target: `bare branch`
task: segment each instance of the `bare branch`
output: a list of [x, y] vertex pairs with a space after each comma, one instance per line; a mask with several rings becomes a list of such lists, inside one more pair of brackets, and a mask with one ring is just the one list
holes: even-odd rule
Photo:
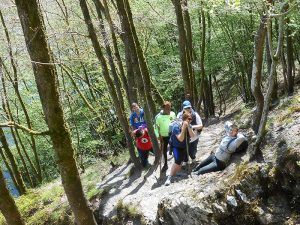
[[[299, 5], [295, 4], [289, 9], [290, 10], [277, 14], [270, 14], [270, 17], [273, 18], [277, 18], [282, 17], [287, 15], [297, 6]], [[288, 6], [288, 3], [287, 2], [283, 4], [281, 8], [282, 9], [283, 9]]]
[[14, 127], [18, 129], [22, 129], [20, 130], [24, 131], [29, 134], [36, 135], [49, 135], [50, 133], [50, 131], [49, 130], [45, 131], [40, 131], [42, 132], [32, 130], [26, 127], [16, 123], [12, 121], [9, 121], [5, 123], [0, 123], [0, 127]]

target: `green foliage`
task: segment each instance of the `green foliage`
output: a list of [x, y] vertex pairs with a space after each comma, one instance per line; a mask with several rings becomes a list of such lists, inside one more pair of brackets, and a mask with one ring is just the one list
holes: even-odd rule
[[[21, 196], [15, 199], [18, 208], [27, 225], [56, 224], [72, 224], [74, 221], [74, 217], [67, 202], [67, 198], [61, 185], [60, 178], [35, 189], [30, 189], [27, 194]], [[81, 178], [84, 191], [88, 199], [101, 198], [108, 193], [110, 188], [108, 187], [101, 189], [98, 188], [97, 184], [101, 181], [102, 177], [108, 173], [110, 168], [110, 162], [113, 161], [117, 165], [124, 164], [129, 158], [128, 152], [123, 152], [116, 156], [111, 156], [105, 161], [99, 161], [91, 165], [86, 169], [85, 173], [81, 175]], [[0, 213], [0, 224], [3, 224], [5, 220]]]

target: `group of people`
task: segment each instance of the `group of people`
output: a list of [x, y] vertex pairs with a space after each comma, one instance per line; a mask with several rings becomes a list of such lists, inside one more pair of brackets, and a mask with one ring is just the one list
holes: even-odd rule
[[[163, 172], [167, 171], [168, 167], [167, 159], [168, 153], [173, 155], [174, 161], [166, 180], [165, 185], [169, 185], [173, 182], [176, 175], [181, 169], [181, 167], [187, 164], [190, 156], [192, 163], [196, 162], [197, 144], [198, 146], [199, 137], [203, 127], [202, 121], [200, 116], [192, 107], [190, 101], [186, 100], [182, 103], [182, 109], [176, 116], [172, 109], [171, 102], [165, 101], [160, 112], [156, 115], [154, 120], [156, 133], [160, 143], [162, 153], [163, 153], [164, 164], [161, 170]], [[242, 134], [238, 133], [238, 127], [234, 124], [228, 121], [225, 124], [226, 135], [222, 140], [217, 150], [193, 169], [191, 173], [198, 175], [210, 172], [222, 170], [225, 168], [232, 154], [237, 151], [243, 150], [248, 147], [248, 143], [246, 139]], [[135, 139], [140, 160], [143, 167], [147, 167], [149, 164], [148, 159], [150, 150], [152, 152], [152, 145], [148, 131], [146, 122], [144, 118], [144, 111], [136, 102], [131, 105], [132, 112], [130, 118], [130, 124], [132, 131], [132, 135]]]

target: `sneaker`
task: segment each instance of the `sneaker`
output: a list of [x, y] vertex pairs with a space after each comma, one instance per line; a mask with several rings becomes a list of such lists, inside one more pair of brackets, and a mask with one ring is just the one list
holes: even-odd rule
[[166, 165], [165, 163], [161, 170], [161, 172], [163, 172], [167, 171], [168, 167], [167, 163]]
[[186, 166], [187, 164], [187, 162], [182, 162], [182, 166]]
[[199, 175], [199, 171], [192, 171], [192, 175]]
[[192, 159], [192, 164], [196, 163], [196, 159]]
[[172, 182], [173, 184], [173, 176], [170, 176], [170, 174], [167, 178], [167, 179], [164, 185], [167, 186], [169, 186]]

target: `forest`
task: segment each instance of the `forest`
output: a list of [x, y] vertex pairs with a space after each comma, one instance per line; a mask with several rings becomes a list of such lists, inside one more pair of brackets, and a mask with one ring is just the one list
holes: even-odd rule
[[[110, 168], [132, 164], [132, 173], [145, 173], [150, 176], [158, 171], [161, 163], [161, 144], [155, 134], [155, 118], [165, 101], [172, 102], [172, 109], [176, 114], [182, 110], [182, 102], [188, 99], [196, 112], [200, 115], [204, 126], [203, 135], [233, 112], [233, 105], [238, 108], [240, 115], [234, 118], [247, 118], [247, 123], [242, 127], [254, 137], [248, 146], [249, 162], [267, 162], [264, 150], [270, 143], [270, 135], [275, 128], [277, 110], [286, 109], [285, 117], [279, 117], [282, 124], [298, 124], [300, 108], [299, 86], [300, 78], [300, 0], [293, 0], [141, 0], [0, 0], [0, 91], [1, 97], [0, 116], [0, 224], [76, 224], [80, 225], [107, 224], [127, 224], [116, 220], [100, 221], [93, 203], [109, 190], [96, 188], [103, 175], [111, 173]], [[140, 162], [129, 122], [133, 102], [143, 108], [149, 134], [153, 146], [152, 167], [145, 172]], [[296, 205], [300, 204], [299, 181], [291, 174], [295, 188], [288, 195], [291, 203], [288, 208], [295, 222], [300, 220]], [[293, 142], [292, 147], [288, 145], [289, 155], [294, 150], [291, 164], [296, 175], [300, 168], [299, 142]], [[59, 183], [46, 198], [40, 196], [55, 183]], [[63, 206], [59, 203], [51, 208], [52, 202], [65, 197]], [[223, 221], [220, 215], [213, 224], [230, 224]], [[279, 224], [250, 220], [249, 224]], [[294, 141], [300, 140], [297, 130], [288, 137], [294, 137]], [[185, 224], [209, 224], [205, 222], [185, 222]], [[156, 224], [182, 224], [173, 221], [169, 223], [160, 222]], [[34, 203], [44, 205], [32, 209]], [[242, 224], [237, 219], [235, 224]]]

